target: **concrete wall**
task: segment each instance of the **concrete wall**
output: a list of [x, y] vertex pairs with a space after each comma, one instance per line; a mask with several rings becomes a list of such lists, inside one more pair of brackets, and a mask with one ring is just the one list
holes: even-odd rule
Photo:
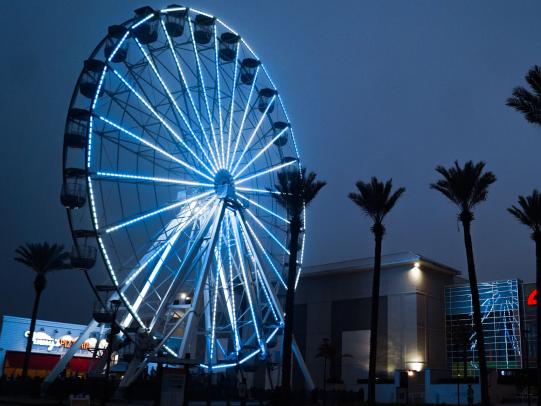
[[[454, 276], [422, 267], [413, 269], [411, 264], [383, 268], [381, 276], [380, 299], [380, 319], [378, 333], [378, 370], [391, 376], [396, 369], [409, 369], [415, 367], [446, 368], [444, 298], [444, 286], [452, 283]], [[311, 276], [302, 276], [296, 296], [296, 303], [306, 305], [306, 330], [301, 333], [305, 338], [305, 360], [316, 385], [322, 387], [324, 359], [316, 358], [317, 351], [324, 338], [331, 339], [341, 353], [354, 353], [354, 359], [344, 358], [328, 366], [328, 378], [333, 370], [334, 377], [342, 377], [347, 389], [358, 390], [356, 379], [365, 378], [369, 349], [364, 340], [369, 337], [372, 271], [351, 271], [346, 273], [337, 272]], [[359, 345], [355, 349], [356, 339]]]

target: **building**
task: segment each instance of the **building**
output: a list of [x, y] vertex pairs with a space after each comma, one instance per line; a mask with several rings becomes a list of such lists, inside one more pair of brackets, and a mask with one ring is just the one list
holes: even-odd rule
[[[357, 380], [367, 378], [370, 329], [372, 276], [373, 258], [366, 258], [304, 268], [296, 296], [295, 335], [316, 384], [320, 387], [323, 381], [323, 360], [317, 357], [318, 350], [324, 339], [329, 339], [339, 355], [333, 359], [327, 376], [337, 380], [342, 380], [346, 388], [357, 388]], [[460, 271], [410, 252], [382, 256], [379, 315], [377, 371], [380, 378], [391, 378], [396, 370], [445, 369], [447, 364], [445, 345], [445, 306], [444, 293], [445, 287], [462, 280], [458, 277]]]
[[[438, 377], [464, 376], [464, 364], [469, 377], [478, 373], [477, 346], [473, 326], [470, 287], [466, 280], [461, 278], [458, 270], [410, 252], [382, 256], [378, 335], [377, 374], [382, 382], [391, 381], [396, 370], [411, 371], [432, 370], [431, 379]], [[342, 381], [346, 389], [355, 389], [368, 375], [368, 366], [373, 268], [373, 257], [304, 268], [296, 297], [295, 336], [316, 385], [321, 387], [323, 382], [324, 359], [317, 354], [321, 345], [326, 338], [336, 354], [329, 360], [326, 376], [332, 380]], [[535, 344], [537, 337], [535, 318], [536, 293], [534, 284], [524, 284], [517, 279], [478, 283], [479, 288], [488, 368], [500, 370], [515, 370], [527, 365], [535, 369]]]
[[[29, 376], [35, 376], [44, 377], [54, 366], [62, 354], [70, 348], [87, 326], [83, 325], [37, 320], [35, 332], [33, 338], [32, 352], [29, 365]], [[30, 319], [3, 315], [2, 320], [0, 339], [0, 375], [15, 376], [21, 375], [30, 323]], [[85, 342], [74, 358], [70, 361], [66, 370], [67, 375], [75, 374], [79, 375], [84, 374], [89, 370], [100, 332], [98, 329]], [[98, 350], [104, 350], [107, 346], [106, 339], [101, 339]]]

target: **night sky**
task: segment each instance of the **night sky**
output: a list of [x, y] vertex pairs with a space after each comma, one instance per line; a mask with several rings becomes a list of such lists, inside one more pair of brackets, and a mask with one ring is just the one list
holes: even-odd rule
[[[524, 75], [530, 66], [541, 63], [539, 1], [349, 1], [324, 2], [311, 0], [279, 1], [195, 1], [187, 5], [216, 15], [237, 30], [251, 44], [266, 65], [281, 92], [295, 128], [304, 164], [329, 183], [309, 210], [306, 264], [315, 264], [372, 255], [373, 247], [368, 221], [347, 197], [357, 179], [367, 180], [372, 176], [391, 178], [396, 186], [406, 186], [407, 192], [386, 221], [387, 233], [383, 247], [384, 253], [409, 250], [463, 270], [466, 264], [462, 235], [456, 219], [457, 210], [438, 193], [429, 189], [429, 182], [436, 180], [435, 165], [467, 160], [484, 160], [499, 180], [491, 187], [488, 201], [476, 209], [473, 236], [480, 280], [511, 278], [534, 280], [534, 253], [528, 230], [505, 211], [521, 194], [529, 194], [534, 187], [541, 188], [540, 167], [541, 127], [534, 127], [504, 104], [515, 85], [524, 85]], [[33, 299], [32, 272], [13, 261], [13, 249], [26, 241], [51, 241], [71, 246], [66, 214], [59, 200], [64, 125], [69, 101], [83, 62], [110, 26], [132, 17], [132, 10], [146, 3], [158, 9], [170, 3], [130, 1], [3, 1], [0, 19], [1, 85], [0, 98], [2, 198], [0, 202], [3, 219], [0, 248], [0, 314], [29, 316]], [[65, 271], [51, 276], [43, 298], [39, 318], [84, 323], [90, 319], [93, 297], [80, 271]]]

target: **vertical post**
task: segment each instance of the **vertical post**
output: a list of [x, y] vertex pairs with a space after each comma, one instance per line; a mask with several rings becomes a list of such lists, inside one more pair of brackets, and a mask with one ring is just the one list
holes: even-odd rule
[[117, 315], [121, 302], [118, 298], [109, 302], [112, 309], [112, 317], [111, 326], [109, 334], [109, 339], [107, 351], [105, 378], [103, 394], [102, 401], [102, 405], [105, 405], [108, 397], [109, 391], [109, 382], [111, 362], [113, 346], [114, 339], [117, 333], [116, 319]]

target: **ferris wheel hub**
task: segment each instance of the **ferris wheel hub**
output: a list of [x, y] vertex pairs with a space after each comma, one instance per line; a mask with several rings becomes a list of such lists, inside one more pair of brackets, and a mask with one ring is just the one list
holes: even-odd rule
[[220, 169], [216, 174], [214, 180], [214, 189], [216, 194], [218, 198], [223, 200], [226, 199], [232, 201], [236, 201], [235, 184], [234, 179], [230, 172], [225, 169]]

